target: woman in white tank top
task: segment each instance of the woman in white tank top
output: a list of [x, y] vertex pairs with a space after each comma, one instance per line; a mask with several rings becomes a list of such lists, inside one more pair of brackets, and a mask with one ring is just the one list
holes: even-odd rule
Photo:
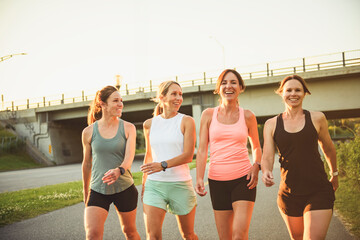
[[196, 134], [195, 129], [195, 123], [192, 117], [179, 113], [178, 112], [183, 100], [182, 95], [182, 90], [179, 84], [174, 81], [167, 81], [160, 84], [156, 99], [154, 99], [158, 104], [155, 108], [154, 113], [154, 117], [145, 121], [143, 125], [146, 145], [146, 152], [144, 160], [144, 165], [141, 166], [141, 170], [144, 174], [143, 179], [142, 197], [147, 239], [162, 239], [162, 225], [167, 211], [176, 215], [178, 221], [180, 233], [184, 239], [199, 239], [194, 231], [194, 224], [196, 205], [196, 196], [192, 184], [189, 168], [187, 164], [192, 161], [195, 147]]

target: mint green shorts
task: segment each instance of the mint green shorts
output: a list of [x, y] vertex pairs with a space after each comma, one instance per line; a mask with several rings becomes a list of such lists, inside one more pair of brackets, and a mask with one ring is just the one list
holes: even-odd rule
[[191, 180], [187, 181], [171, 182], [166, 182], [150, 180], [147, 180], [145, 184], [145, 189], [143, 197], [143, 203], [147, 205], [157, 207], [176, 215], [187, 215], [193, 209], [196, 204], [196, 195]]

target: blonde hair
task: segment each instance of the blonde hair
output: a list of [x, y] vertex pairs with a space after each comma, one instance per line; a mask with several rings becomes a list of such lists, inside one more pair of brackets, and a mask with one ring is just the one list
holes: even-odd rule
[[100, 103], [102, 102], [106, 103], [107, 100], [112, 93], [118, 91], [115, 87], [111, 86], [107, 86], [102, 89], [96, 92], [96, 95], [88, 111], [87, 121], [88, 125], [90, 125], [96, 121], [102, 118], [102, 111]]
[[158, 104], [154, 107], [153, 116], [156, 116], [161, 114], [162, 112], [163, 114], [163, 106], [161, 106], [160, 97], [161, 96], [166, 96], [166, 95], [168, 92], [171, 85], [174, 84], [178, 85], [181, 88], [180, 84], [178, 82], [170, 80], [171, 81], [166, 81], [161, 83], [158, 88], [156, 97], [152, 99], [150, 99]]

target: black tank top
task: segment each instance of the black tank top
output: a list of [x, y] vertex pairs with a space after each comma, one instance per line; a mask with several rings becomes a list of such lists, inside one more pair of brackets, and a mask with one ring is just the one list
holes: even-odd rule
[[277, 116], [276, 128], [274, 134], [274, 140], [277, 146], [279, 154], [279, 161], [281, 165], [281, 181], [279, 189], [280, 192], [287, 192], [296, 195], [303, 195], [312, 193], [331, 184], [328, 180], [324, 168], [324, 163], [320, 156], [318, 148], [318, 134], [312, 122], [310, 114], [307, 110], [303, 110], [305, 117], [305, 126], [299, 132], [291, 133], [285, 131], [282, 117], [282, 113]]

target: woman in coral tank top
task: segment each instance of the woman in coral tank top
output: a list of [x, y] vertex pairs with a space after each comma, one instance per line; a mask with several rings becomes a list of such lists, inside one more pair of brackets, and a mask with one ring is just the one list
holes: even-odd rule
[[[207, 156], [208, 158], [208, 145], [210, 145], [210, 161], [208, 177], [209, 181], [210, 195], [214, 212], [218, 234], [220, 239], [248, 239], [249, 228], [256, 195], [256, 187], [258, 180], [258, 173], [260, 169], [261, 149], [258, 136], [257, 123], [255, 116], [251, 111], [239, 107], [238, 95], [245, 90], [245, 85], [240, 75], [237, 71], [230, 69], [226, 69], [219, 76], [214, 93], [220, 95], [220, 106], [213, 108], [209, 108], [203, 111], [201, 119], [200, 130], [200, 138], [199, 147], [197, 153], [197, 178], [195, 190], [201, 196], [205, 196], [204, 178]], [[247, 141], [249, 136], [252, 147], [253, 165], [250, 162], [248, 154]]]

